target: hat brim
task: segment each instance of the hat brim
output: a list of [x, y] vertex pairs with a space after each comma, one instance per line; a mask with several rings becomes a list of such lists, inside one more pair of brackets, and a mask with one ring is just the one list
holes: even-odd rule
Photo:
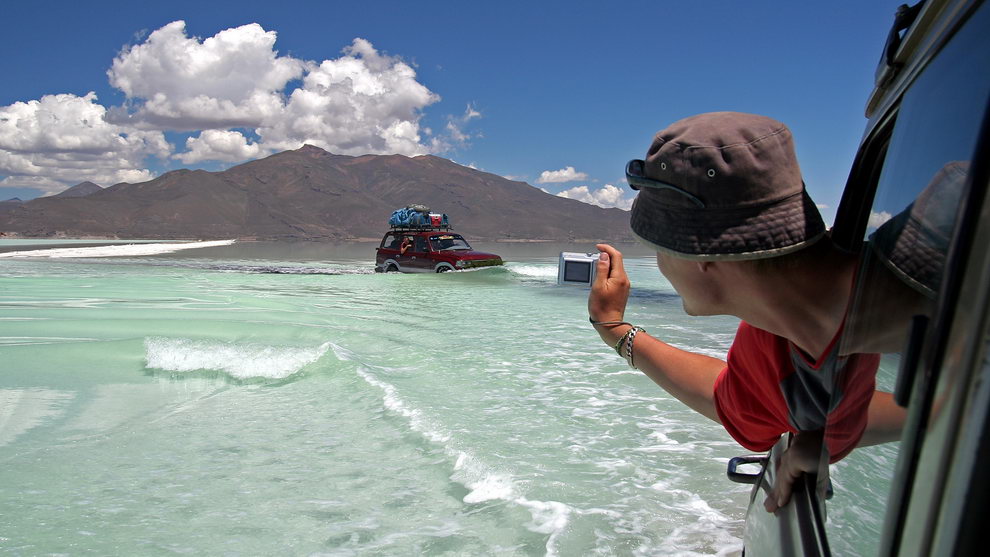
[[947, 236], [941, 236], [932, 229], [923, 225], [908, 210], [891, 219], [870, 237], [872, 248], [881, 261], [899, 278], [911, 287], [930, 298], [934, 298], [939, 285], [944, 266], [949, 240]]
[[641, 242], [657, 251], [685, 259], [737, 261], [763, 259], [780, 256], [806, 248], [825, 235], [825, 226], [814, 203], [803, 188], [800, 192], [774, 202], [741, 207], [711, 207], [703, 209], [672, 205], [662, 196], [648, 190], [641, 190], [632, 207], [630, 224], [633, 233]]

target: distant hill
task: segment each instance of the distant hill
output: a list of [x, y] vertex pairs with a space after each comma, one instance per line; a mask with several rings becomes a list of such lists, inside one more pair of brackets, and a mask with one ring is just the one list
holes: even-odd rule
[[84, 197], [102, 190], [105, 189], [96, 184], [86, 181], [71, 187], [53, 196], [54, 197]]
[[24, 202], [20, 199], [16, 197], [6, 200], [0, 202], [0, 215], [20, 206]]
[[27, 201], [0, 213], [0, 232], [30, 237], [62, 236], [173, 239], [183, 238], [206, 239], [231, 238], [250, 239], [321, 239], [334, 240], [379, 239], [386, 229], [391, 211], [414, 203], [448, 214], [453, 229], [477, 240], [631, 241], [627, 212], [617, 209], [605, 209], [547, 193], [524, 183], [466, 167], [436, 156], [368, 155], [355, 157], [339, 155], [308, 145], [216, 172], [177, 169], [148, 182], [110, 186], [79, 196], [61, 194]]

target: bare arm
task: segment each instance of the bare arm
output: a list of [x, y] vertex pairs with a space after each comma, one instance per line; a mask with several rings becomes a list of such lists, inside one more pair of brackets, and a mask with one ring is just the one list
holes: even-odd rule
[[880, 391], [875, 391], [869, 407], [867, 427], [857, 446], [861, 447], [879, 444], [899, 440], [904, 422], [905, 422], [907, 413], [906, 409], [896, 404], [891, 393]]
[[715, 410], [713, 395], [715, 380], [726, 366], [725, 362], [719, 359], [679, 349], [640, 332], [635, 339], [635, 365], [663, 389], [694, 410], [716, 422], [721, 422]]
[[[722, 360], [682, 350], [640, 332], [635, 338], [634, 351], [636, 366], [662, 388], [692, 409], [719, 423], [713, 400], [714, 381], [726, 365]], [[629, 293], [630, 284], [622, 263], [622, 254], [610, 245], [598, 244], [598, 248], [602, 253], [598, 263], [596, 280], [592, 287], [588, 304], [590, 317], [596, 321], [612, 322], [622, 320]], [[596, 329], [603, 341], [613, 347], [631, 325], [616, 325], [595, 325]]]

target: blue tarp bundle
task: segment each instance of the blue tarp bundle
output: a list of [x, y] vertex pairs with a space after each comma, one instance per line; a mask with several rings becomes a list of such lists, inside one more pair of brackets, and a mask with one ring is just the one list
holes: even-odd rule
[[426, 226], [429, 222], [429, 218], [427, 213], [422, 213], [407, 207], [394, 211], [389, 220], [390, 226]]
[[417, 206], [412, 206], [400, 209], [393, 212], [389, 220], [389, 225], [395, 227], [449, 227], [447, 214], [431, 214], [425, 207]]

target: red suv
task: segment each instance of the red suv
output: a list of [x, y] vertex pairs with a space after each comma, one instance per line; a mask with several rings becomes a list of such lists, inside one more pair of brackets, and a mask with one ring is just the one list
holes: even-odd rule
[[[489, 253], [474, 251], [465, 239], [459, 234], [447, 231], [410, 229], [393, 229], [385, 234], [380, 245], [377, 249], [375, 272], [441, 272], [499, 265], [504, 264], [500, 256]], [[403, 251], [403, 243], [408, 247]]]

